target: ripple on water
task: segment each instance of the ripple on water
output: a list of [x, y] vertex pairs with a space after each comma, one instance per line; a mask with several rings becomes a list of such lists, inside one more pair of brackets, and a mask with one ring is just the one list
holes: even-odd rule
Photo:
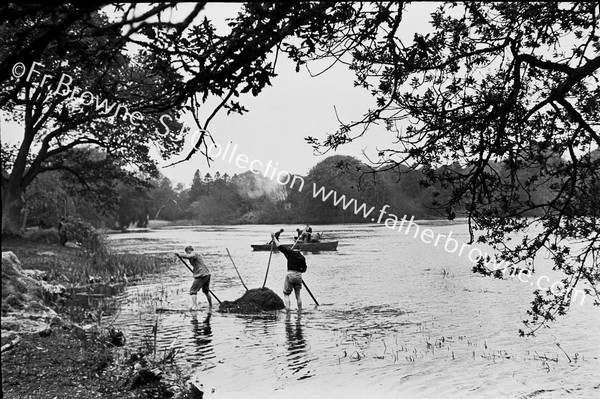
[[[468, 259], [449, 254], [441, 249], [379, 226], [320, 226], [341, 242], [337, 252], [306, 255], [310, 270], [304, 277], [315, 297], [328, 306], [313, 307], [307, 292], [302, 292], [305, 312], [275, 312], [256, 315], [208, 314], [204, 308], [197, 312], [155, 313], [154, 308], [162, 303], [177, 307], [188, 306], [190, 280], [177, 263], [158, 282], [130, 289], [120, 300], [124, 306], [117, 324], [126, 331], [129, 346], [140, 345], [156, 325], [159, 352], [172, 346], [180, 350], [175, 361], [191, 372], [213, 398], [250, 397], [280, 398], [309, 397], [339, 398], [456, 397], [593, 397], [598, 391], [600, 324], [597, 310], [591, 306], [573, 306], [570, 314], [548, 329], [540, 330], [537, 338], [518, 338], [517, 333], [531, 297], [532, 287], [517, 281], [492, 280], [472, 275]], [[230, 228], [183, 228], [152, 231], [122, 238], [111, 236], [112, 242], [141, 251], [164, 252], [190, 244], [198, 246], [214, 268], [211, 288], [222, 300], [232, 300], [241, 296], [243, 289], [225, 251], [228, 247], [247, 286], [256, 287], [262, 285], [269, 253], [252, 252], [249, 245], [261, 241], [276, 226], [237, 226]], [[280, 293], [285, 271], [285, 260], [281, 254], [273, 254], [267, 284]], [[453, 231], [456, 238], [466, 237], [466, 226], [427, 223], [437, 235]], [[277, 226], [294, 232], [295, 226]], [[535, 269], [547, 267], [543, 259]]]

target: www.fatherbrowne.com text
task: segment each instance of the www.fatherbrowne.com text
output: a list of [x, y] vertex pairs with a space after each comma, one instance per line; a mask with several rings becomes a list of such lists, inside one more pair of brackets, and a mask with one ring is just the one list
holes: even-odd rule
[[[543, 290], [549, 289], [554, 295], [560, 295], [564, 293], [564, 286], [560, 280], [548, 286], [542, 283], [543, 281], [550, 282], [550, 278], [546, 276], [541, 276], [535, 281], [530, 281], [531, 274], [528, 270], [512, 267], [505, 261], [498, 262], [496, 258], [479, 249], [467, 243], [459, 243], [453, 236], [452, 230], [447, 234], [436, 233], [432, 230], [427, 228], [422, 229], [414, 220], [414, 215], [409, 218], [406, 214], [399, 218], [394, 214], [386, 211], [391, 207], [385, 204], [378, 212], [374, 206], [369, 206], [334, 190], [329, 190], [323, 186], [318, 187], [315, 183], [312, 183], [312, 198], [319, 198], [324, 202], [330, 201], [335, 206], [350, 211], [374, 223], [382, 224], [387, 228], [418, 238], [425, 243], [443, 247], [445, 251], [467, 257], [471, 262], [476, 262], [481, 258], [485, 267], [494, 272], [501, 270], [503, 278], [511, 278], [518, 277], [520, 282], [528, 283], [538, 289]], [[266, 162], [257, 159], [251, 160], [247, 155], [237, 152], [238, 145], [230, 142], [224, 148], [216, 143], [208, 148], [207, 154], [214, 159], [220, 159], [225, 162], [234, 164], [241, 169], [248, 170], [292, 189], [296, 188], [300, 192], [304, 190], [305, 182], [301, 176], [291, 174], [284, 170], [278, 169], [279, 163], [270, 161]], [[585, 300], [585, 293], [581, 290], [573, 289], [570, 301], [575, 302], [581, 294], [581, 305]]]

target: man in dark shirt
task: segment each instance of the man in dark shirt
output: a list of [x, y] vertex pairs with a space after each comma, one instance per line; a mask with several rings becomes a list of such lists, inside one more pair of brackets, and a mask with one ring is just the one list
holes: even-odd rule
[[301, 287], [302, 289], [302, 273], [306, 271], [306, 259], [299, 251], [295, 251], [282, 246], [273, 232], [271, 236], [275, 245], [280, 252], [283, 253], [287, 260], [287, 274], [284, 281], [284, 300], [285, 306], [288, 311], [290, 310], [290, 295], [293, 289], [296, 298], [298, 311], [302, 309], [302, 302], [300, 292]]
[[[279, 238], [282, 232], [284, 232], [284, 230], [282, 227], [280, 230], [274, 233], [276, 239], [279, 240]], [[274, 243], [272, 242], [274, 241], [270, 241], [270, 242], [267, 243], [269, 244]]]

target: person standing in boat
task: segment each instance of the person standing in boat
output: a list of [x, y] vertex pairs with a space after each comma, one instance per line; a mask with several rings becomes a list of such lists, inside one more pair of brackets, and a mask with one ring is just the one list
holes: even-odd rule
[[284, 302], [286, 310], [290, 311], [290, 296], [293, 290], [294, 291], [297, 303], [298, 310], [302, 310], [301, 289], [303, 284], [302, 279], [302, 274], [307, 270], [306, 259], [300, 252], [288, 248], [282, 245], [275, 236], [275, 232], [270, 235], [278, 250], [283, 253], [287, 260], [287, 272], [284, 282], [284, 287], [283, 291], [284, 295]]
[[196, 310], [197, 308], [197, 293], [201, 290], [206, 296], [209, 306], [209, 310], [212, 309], [212, 300], [210, 294], [210, 281], [211, 273], [203, 257], [200, 253], [195, 252], [193, 246], [187, 246], [185, 249], [185, 253], [176, 253], [177, 256], [189, 260], [193, 268], [193, 276], [194, 280], [190, 290], [192, 304], [191, 309]]
[[[279, 238], [282, 232], [284, 232], [284, 230], [282, 227], [280, 230], [274, 233], [276, 239], [279, 240]], [[270, 245], [273, 241], [270, 241], [268, 244]]]

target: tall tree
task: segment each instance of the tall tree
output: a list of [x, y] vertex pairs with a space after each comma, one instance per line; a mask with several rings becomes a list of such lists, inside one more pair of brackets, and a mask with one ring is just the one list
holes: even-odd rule
[[[335, 155], [322, 160], [310, 170], [305, 180], [305, 186], [300, 194], [291, 196], [301, 198], [299, 210], [306, 221], [313, 223], [371, 222], [369, 210], [372, 207], [379, 207], [389, 202], [389, 193], [391, 186], [383, 184], [385, 176], [381, 175], [374, 175], [361, 180], [361, 176], [372, 169], [355, 158], [350, 156]], [[361, 208], [364, 203], [365, 207]]]
[[119, 184], [119, 199], [117, 211], [117, 223], [119, 228], [123, 230], [127, 229], [131, 224], [135, 223], [136, 227], [146, 227], [149, 219], [149, 206], [151, 199], [148, 190], [140, 187], [130, 186]]
[[[240, 13], [230, 23], [231, 30], [223, 36], [218, 35], [212, 23], [207, 18], [195, 21], [206, 3], [199, 3], [179, 21], [171, 21], [176, 3], [161, 3], [149, 6], [134, 4], [111, 6], [113, 17], [109, 18], [104, 11], [106, 4], [98, 3], [81, 6], [69, 4], [51, 5], [8, 4], [0, 7], [0, 106], [5, 115], [20, 123], [23, 129], [23, 139], [16, 151], [2, 145], [2, 233], [19, 233], [23, 192], [38, 174], [66, 167], [59, 162], [58, 155], [76, 146], [92, 145], [105, 149], [144, 174], [156, 177], [156, 164], [149, 154], [150, 143], [158, 145], [162, 156], [167, 158], [182, 150], [185, 131], [176, 119], [182, 111], [190, 111], [202, 132], [185, 160], [199, 151], [208, 157], [206, 150], [211, 139], [207, 129], [214, 115], [221, 110], [243, 113], [246, 109], [236, 100], [242, 93], [259, 94], [275, 75], [276, 50], [285, 39], [309, 31], [317, 35], [333, 23], [347, 17], [331, 3], [297, 3], [251, 3], [242, 7]], [[203, 123], [198, 116], [198, 109], [211, 95], [220, 98], [219, 104]]]
[[176, 191], [173, 189], [171, 181], [167, 177], [163, 177], [156, 182], [154, 188], [150, 191], [151, 203], [149, 210], [151, 218], [156, 220], [160, 218], [166, 220], [176, 220], [178, 215], [179, 205], [180, 199]]
[[[144, 120], [144, 114], [175, 116], [176, 108], [164, 108], [165, 88], [178, 85], [180, 76], [150, 54], [142, 52], [130, 56], [126, 49], [129, 34], [144, 35], [137, 27], [124, 34], [122, 28], [159, 14], [168, 7], [160, 6], [152, 9], [141, 18], [132, 16], [132, 6], [122, 11], [122, 18], [114, 22], [97, 9], [101, 5], [80, 7], [71, 5], [50, 6], [9, 4], [3, 7], [0, 30], [3, 40], [0, 55], [0, 101], [4, 118], [15, 121], [22, 126], [23, 133], [19, 148], [12, 152], [3, 145], [2, 186], [2, 233], [19, 233], [23, 192], [39, 174], [53, 170], [69, 171], [85, 184], [84, 176], [71, 168], [65, 155], [75, 148], [94, 146], [143, 173], [156, 174], [154, 162], [149, 155], [148, 146], [153, 141], [159, 142], [162, 154], [173, 154], [182, 142], [177, 130], [161, 132], [158, 118]], [[5, 75], [7, 70], [13, 73], [12, 80]]]
[[[429, 182], [436, 182], [451, 189], [452, 196], [439, 206], [452, 218], [457, 208], [464, 207], [468, 213], [471, 238], [495, 247], [497, 263], [504, 261], [535, 271], [533, 261], [540, 250], [549, 252], [556, 269], [564, 273], [563, 290], [535, 291], [525, 331], [531, 334], [543, 324], [568, 311], [575, 287], [582, 287], [599, 304], [600, 215], [594, 190], [600, 177], [600, 160], [594, 154], [600, 145], [600, 89], [598, 83], [600, 63], [600, 2], [545, 2], [443, 3], [432, 13], [429, 27], [420, 26], [412, 41], [400, 38], [408, 33], [404, 23], [412, 17], [404, 2], [356, 4], [355, 11], [347, 23], [315, 42], [316, 53], [298, 48], [291, 52], [299, 64], [315, 59], [332, 58], [334, 62], [346, 62], [356, 74], [356, 84], [372, 92], [376, 104], [359, 120], [342, 123], [339, 130], [321, 141], [311, 137], [307, 138], [318, 150], [332, 149], [365, 135], [374, 123], [384, 123], [394, 135], [394, 145], [381, 151], [380, 169], [397, 167], [420, 168]], [[510, 240], [514, 233], [523, 233], [523, 239], [514, 246]], [[480, 258], [480, 271], [490, 274]], [[525, 217], [533, 211], [540, 215], [532, 219]], [[461, 169], [450, 167], [456, 161]], [[534, 173], [523, 174], [524, 168]]]
[[191, 186], [189, 195], [190, 197], [190, 201], [197, 201], [201, 196], [206, 194], [206, 189], [205, 184], [202, 178], [199, 170], [197, 169], [194, 174]]
[[61, 172], [56, 171], [51, 173], [46, 173], [37, 177], [28, 188], [24, 196], [23, 226], [39, 226], [47, 228], [57, 226], [61, 217], [69, 215], [68, 211], [73, 208], [71, 197], [63, 185], [61, 177]]

